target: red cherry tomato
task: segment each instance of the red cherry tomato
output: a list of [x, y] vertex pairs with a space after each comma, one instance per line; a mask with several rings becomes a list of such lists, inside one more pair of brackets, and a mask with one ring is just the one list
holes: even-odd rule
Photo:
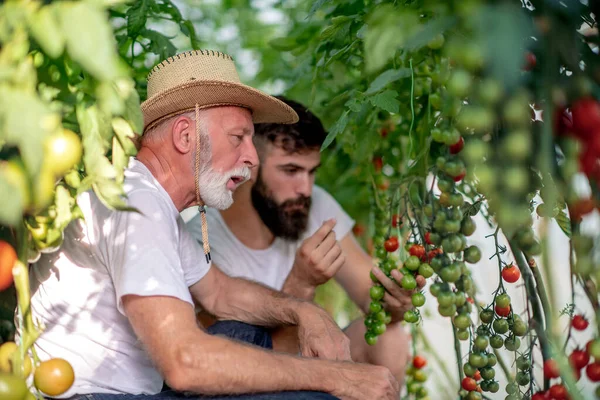
[[508, 317], [510, 313], [511, 309], [510, 304], [509, 306], [503, 307], [495, 306], [495, 313], [502, 317]]
[[397, 250], [399, 247], [399, 243], [397, 237], [393, 236], [386, 240], [384, 244], [384, 248], [389, 252], [393, 252]]
[[531, 52], [526, 52], [525, 55], [525, 63], [523, 67], [524, 71], [530, 71], [534, 69], [536, 65], [537, 61], [535, 54]]
[[580, 349], [576, 349], [570, 354], [569, 359], [570, 363], [572, 367], [578, 370], [582, 369], [583, 368], [588, 364], [590, 360], [590, 356], [589, 355], [585, 350]]
[[402, 224], [401, 223], [400, 216], [398, 214], [394, 214], [392, 217], [392, 227], [397, 227]]
[[476, 370], [475, 374], [474, 374], [473, 378], [477, 381], [481, 380], [481, 374], [479, 370]]
[[418, 355], [413, 358], [413, 366], [418, 369], [420, 369], [424, 367], [427, 363], [426, 359], [423, 357]]
[[549, 390], [550, 397], [555, 400], [566, 400], [568, 397], [568, 393], [565, 387], [561, 384], [556, 384], [552, 386], [551, 386]]
[[17, 255], [14, 248], [8, 243], [0, 240], [0, 292], [10, 287], [13, 283], [13, 279], [12, 270], [17, 259]]
[[582, 139], [590, 138], [596, 127], [600, 126], [600, 105], [596, 99], [588, 96], [580, 99], [575, 102], [572, 107], [573, 127], [576, 135]]
[[596, 361], [596, 362], [589, 364], [586, 369], [586, 374], [590, 381], [595, 382], [599, 382], [600, 380], [600, 362]]
[[460, 152], [464, 147], [464, 141], [463, 137], [460, 137], [460, 140], [456, 143], [450, 146], [449, 147], [449, 152], [452, 154], [456, 154]]
[[589, 323], [585, 317], [581, 315], [575, 315], [572, 320], [571, 323], [572, 327], [577, 330], [581, 331], [586, 329], [589, 325]]
[[412, 256], [415, 256], [421, 259], [422, 258], [425, 256], [426, 252], [424, 246], [419, 244], [414, 244], [416, 245], [411, 246], [409, 250], [409, 254]]
[[455, 182], [459, 182], [460, 181], [466, 176], [466, 172], [462, 172], [462, 173], [458, 175], [453, 178]]
[[544, 363], [543, 369], [544, 371], [544, 377], [547, 379], [559, 378], [560, 374], [559, 368], [557, 362], [553, 359], [547, 359]]
[[520, 277], [520, 272], [517, 266], [516, 266], [512, 264], [502, 269], [502, 277], [506, 282], [511, 283], [515, 283]]
[[462, 381], [462, 388], [467, 391], [472, 391], [476, 390], [477, 386], [475, 379], [469, 377], [465, 377]]

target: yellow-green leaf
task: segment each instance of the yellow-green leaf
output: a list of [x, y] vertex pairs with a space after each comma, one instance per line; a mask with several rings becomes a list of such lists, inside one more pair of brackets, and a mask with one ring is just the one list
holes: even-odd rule
[[63, 53], [65, 46], [65, 38], [61, 29], [59, 21], [56, 14], [56, 7], [53, 5], [48, 5], [42, 7], [31, 16], [29, 23], [29, 28], [33, 37], [37, 42], [46, 54], [53, 58], [57, 58]]

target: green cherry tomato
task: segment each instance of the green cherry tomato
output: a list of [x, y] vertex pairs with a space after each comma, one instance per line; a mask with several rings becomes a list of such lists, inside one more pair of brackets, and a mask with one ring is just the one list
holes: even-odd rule
[[449, 292], [443, 292], [439, 293], [437, 297], [438, 303], [440, 307], [448, 307], [455, 304], [454, 303], [455, 301], [453, 293], [448, 291]]
[[443, 288], [441, 283], [435, 283], [430, 286], [430, 292], [434, 297], [438, 297], [438, 295], [442, 292], [442, 288]]
[[464, 306], [467, 300], [466, 294], [465, 293], [461, 291], [457, 291], [455, 294], [455, 305], [458, 307]]
[[515, 321], [514, 326], [513, 324], [512, 330], [515, 336], [522, 337], [526, 335], [527, 331], [527, 325], [525, 322], [521, 321]]
[[510, 351], [515, 351], [519, 349], [521, 343], [519, 338], [512, 335], [508, 337], [507, 337], [504, 342], [505, 348]]
[[372, 300], [376, 301], [380, 300], [384, 297], [385, 293], [385, 289], [381, 286], [374, 286], [370, 288], [370, 296]]
[[444, 282], [452, 283], [457, 281], [460, 278], [461, 274], [461, 270], [455, 265], [453, 264], [443, 268], [439, 271], [439, 275]]
[[[492, 367], [496, 365], [497, 363], [497, 358], [495, 354], [491, 353], [489, 354], [488, 355], [488, 362], [487, 366], [490, 367]], [[491, 338], [490, 341], [491, 343]], [[492, 379], [491, 377], [490, 379]]]
[[459, 329], [465, 329], [469, 328], [472, 324], [471, 318], [466, 314], [458, 314], [454, 319], [454, 325]]
[[469, 364], [473, 365], [474, 367], [481, 368], [486, 366], [487, 364], [487, 356], [481, 353], [477, 353], [473, 352], [469, 354]]
[[371, 346], [376, 344], [378, 339], [376, 335], [370, 332], [366, 332], [368, 333], [365, 333], [365, 340], [367, 344]]
[[413, 310], [409, 310], [404, 313], [404, 320], [409, 323], [416, 323], [419, 319], [418, 314]]
[[377, 277], [372, 273], [374, 272], [370, 272], [370, 277], [372, 281], [372, 282], [377, 283], [379, 283], [379, 281]]
[[511, 300], [509, 295], [505, 293], [504, 293], [497, 296], [495, 302], [498, 307], [504, 308], [508, 307], [511, 303]]
[[414, 276], [410, 274], [405, 274], [407, 275], [404, 275], [401, 281], [401, 285], [403, 289], [408, 290], [412, 290], [416, 288], [417, 284], [416, 280]]
[[423, 293], [418, 292], [412, 294], [411, 299], [413, 306], [418, 307], [420, 307], [424, 305], [426, 300], [425, 296]]
[[503, 319], [496, 319], [493, 323], [493, 328], [496, 333], [500, 334], [504, 334], [508, 332], [509, 330], [509, 325], [507, 320]]
[[372, 301], [369, 306], [369, 309], [372, 314], [379, 312], [381, 309], [382, 311], [382, 305], [380, 302], [376, 301]]
[[454, 303], [449, 306], [445, 307], [439, 306], [438, 309], [439, 314], [445, 317], [449, 317], [453, 316], [456, 313], [457, 309]]
[[478, 335], [480, 336], [477, 336], [474, 342], [474, 347], [478, 350], [482, 351], [486, 350], [489, 344], [489, 339], [487, 336], [483, 335]]
[[473, 218], [469, 217], [465, 217], [462, 221], [461, 226], [461, 233], [466, 236], [470, 236], [475, 232], [476, 228], [476, 224], [473, 219]]
[[480, 318], [483, 323], [488, 324], [492, 322], [494, 317], [494, 311], [487, 309], [480, 311]]
[[530, 382], [530, 375], [528, 372], [520, 371], [519, 371], [516, 376], [516, 382], [521, 386], [525, 386], [529, 384]]
[[380, 335], [386, 332], [386, 327], [385, 323], [381, 322], [373, 326], [372, 332], [377, 335]]
[[473, 377], [475, 374], [477, 370], [477, 368], [472, 365], [468, 363], [465, 363], [463, 366], [463, 371], [467, 377]]
[[516, 393], [518, 391], [518, 387], [516, 383], [517, 382], [509, 382], [506, 387], [506, 392], [511, 395]]
[[478, 247], [473, 245], [474, 246], [467, 247], [464, 251], [464, 258], [466, 262], [473, 264], [478, 262], [481, 258], [481, 252], [479, 248]]
[[418, 270], [421, 264], [420, 259], [416, 256], [411, 256], [405, 261], [404, 266], [405, 267], [411, 271], [415, 271]]
[[456, 331], [457, 339], [461, 341], [467, 341], [469, 338], [469, 333], [468, 329], [457, 329]]
[[425, 263], [424, 263], [420, 265], [418, 269], [418, 274], [422, 276], [426, 279], [431, 277], [434, 273], [433, 269], [429, 264]]
[[530, 369], [531, 365], [529, 360], [528, 359], [528, 358], [523, 355], [522, 355], [518, 357], [516, 361], [516, 365], [519, 370], [526, 370]]
[[[491, 367], [488, 366], [481, 369], [480, 371], [482, 379], [486, 380], [490, 380], [494, 379], [495, 375], [495, 370]], [[489, 363], [489, 355], [488, 357], [488, 365]]]
[[493, 381], [489, 384], [488, 389], [488, 391], [492, 393], [496, 393], [499, 391], [500, 387], [499, 383], [495, 381]]

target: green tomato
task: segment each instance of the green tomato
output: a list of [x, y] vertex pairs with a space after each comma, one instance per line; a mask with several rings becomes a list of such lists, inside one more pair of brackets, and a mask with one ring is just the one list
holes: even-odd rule
[[513, 332], [515, 336], [522, 337], [526, 335], [527, 331], [527, 325], [525, 322], [521, 321], [515, 321], [512, 328], [512, 332]]
[[454, 264], [451, 265], [443, 268], [439, 271], [439, 275], [444, 282], [452, 283], [457, 281], [460, 278], [461, 274], [461, 270]]
[[[491, 353], [489, 354], [488, 355], [488, 362], [487, 366], [490, 367], [492, 367], [496, 365], [497, 363], [497, 358], [495, 354]], [[491, 343], [491, 338], [490, 341]], [[490, 379], [492, 379], [491, 377]]]
[[528, 358], [523, 355], [522, 355], [518, 357], [516, 361], [516, 365], [519, 370], [528, 370], [531, 368], [531, 364]]
[[455, 304], [458, 308], [466, 304], [467, 298], [465, 293], [461, 291], [457, 291], [456, 293], [455, 291]]
[[423, 293], [417, 292], [412, 294], [411, 299], [412, 304], [416, 307], [420, 307], [424, 305], [426, 300], [425, 296]]
[[[492, 368], [488, 366], [489, 367], [485, 367], [480, 370], [480, 372], [482, 379], [486, 380], [490, 380], [494, 379], [495, 375], [495, 370]], [[488, 356], [488, 364], [489, 366], [489, 354]]]
[[384, 297], [385, 293], [385, 289], [381, 286], [377, 285], [379, 286], [372, 286], [370, 289], [370, 296], [372, 300], [376, 301], [380, 300]]
[[478, 335], [480, 336], [477, 336], [474, 342], [474, 348], [478, 350], [482, 351], [486, 350], [489, 344], [489, 339], [487, 336], [483, 335]]
[[485, 367], [487, 364], [487, 358], [486, 354], [473, 352], [469, 354], [469, 363], [475, 367], [480, 368]]
[[430, 292], [434, 297], [438, 297], [438, 296], [442, 291], [443, 287], [441, 283], [435, 283], [430, 286]]
[[453, 292], [445, 291], [440, 293], [439, 293], [437, 297], [438, 303], [440, 307], [448, 307], [452, 305], [455, 305], [455, 300]]
[[383, 307], [381, 303], [377, 301], [372, 301], [369, 306], [369, 308], [370, 312], [374, 314], [382, 310]]
[[515, 351], [519, 349], [521, 343], [519, 338], [512, 335], [508, 337], [507, 337], [504, 342], [505, 348], [510, 351]]
[[503, 87], [501, 83], [492, 79], [488, 78], [483, 80], [479, 83], [478, 92], [479, 96], [482, 101], [488, 105], [495, 105], [502, 98], [503, 94]]
[[[438, 185], [439, 190], [443, 193], [449, 193], [453, 190], [455, 186], [455, 182], [453, 180], [445, 178], [439, 178], [437, 183]], [[444, 168], [440, 168], [440, 169], [445, 170], [445, 166], [444, 164]]]
[[418, 322], [419, 318], [418, 314], [413, 310], [409, 310], [404, 313], [404, 320], [409, 323], [414, 323]]
[[386, 258], [387, 256], [387, 252], [384, 247], [379, 247], [375, 250], [375, 254], [378, 259], [382, 260]]
[[449, 93], [458, 98], [462, 98], [469, 94], [470, 89], [472, 85], [472, 78], [470, 73], [466, 71], [462, 70], [456, 70], [451, 76], [447, 84], [447, 88]]
[[[444, 231], [447, 233], [456, 233], [460, 231], [461, 227], [461, 223], [460, 221], [452, 220], [446, 220], [444, 224]], [[442, 243], [444, 243], [443, 241], [442, 239]]]
[[434, 272], [432, 267], [428, 264], [426, 263], [424, 263], [420, 265], [418, 269], [418, 274], [422, 276], [426, 279], [432, 277]]
[[504, 334], [508, 332], [509, 330], [509, 325], [507, 320], [505, 319], [496, 319], [493, 323], [493, 328], [496, 333], [500, 334]]
[[474, 246], [467, 247], [464, 251], [464, 258], [466, 262], [473, 264], [478, 262], [481, 258], [481, 252], [479, 248], [477, 246], [473, 245]]
[[402, 288], [406, 290], [412, 290], [416, 288], [417, 284], [416, 280], [414, 276], [410, 274], [407, 274], [402, 277], [401, 284]]
[[416, 256], [412, 255], [414, 256], [407, 257], [409, 258], [404, 262], [404, 267], [405, 267], [411, 271], [415, 271], [418, 270], [421, 264], [420, 259]]
[[475, 232], [476, 228], [476, 224], [472, 218], [468, 216], [462, 220], [461, 225], [461, 233], [466, 236], [470, 236]]
[[439, 306], [438, 309], [439, 314], [446, 317], [450, 317], [456, 313], [456, 307], [454, 304], [450, 304], [452, 305], [445, 307]]
[[444, 45], [445, 39], [443, 34], [439, 33], [430, 40], [427, 45], [430, 49], [436, 50], [440, 49]]
[[492, 322], [494, 318], [494, 311], [493, 311], [489, 309], [485, 309], [480, 312], [480, 318], [483, 323], [488, 324]]
[[516, 382], [521, 386], [525, 386], [529, 384], [530, 382], [530, 376], [528, 372], [520, 371], [519, 371], [516, 376]]
[[469, 338], [469, 331], [466, 329], [457, 329], [456, 331], [457, 339], [461, 341], [467, 341]]
[[378, 336], [386, 332], [386, 324], [382, 322], [379, 323], [373, 326], [372, 332], [376, 335], [378, 335]]
[[465, 375], [469, 377], [473, 377], [475, 374], [477, 370], [478, 369], [469, 363], [465, 363], [463, 366], [463, 371]]
[[489, 384], [488, 389], [488, 391], [492, 393], [496, 393], [499, 391], [500, 387], [499, 383], [495, 381], [493, 381]]
[[459, 193], [455, 193], [450, 195], [450, 201], [449, 199], [450, 205], [451, 205], [455, 207], [461, 207], [464, 203], [464, 199], [463, 195]]
[[506, 387], [506, 392], [511, 395], [516, 393], [518, 390], [518, 385], [515, 383], [517, 382], [509, 382]]
[[504, 308], [508, 307], [511, 303], [511, 300], [509, 295], [505, 293], [498, 295], [495, 300], [495, 304], [499, 307]]
[[365, 340], [368, 345], [372, 346], [376, 344], [378, 339], [376, 335], [371, 332], [367, 331], [365, 334]]
[[472, 324], [472, 322], [468, 314], [460, 314], [456, 315], [453, 322], [456, 328], [465, 330], [469, 328]]

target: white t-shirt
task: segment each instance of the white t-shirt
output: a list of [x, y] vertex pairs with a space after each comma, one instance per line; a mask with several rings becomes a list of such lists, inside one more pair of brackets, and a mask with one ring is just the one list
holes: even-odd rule
[[[207, 209], [207, 220], [212, 260], [222, 271], [231, 276], [244, 278], [262, 283], [276, 290], [281, 290], [294, 262], [296, 250], [300, 247], [302, 241], [316, 232], [327, 219], [336, 218], [337, 222], [334, 228], [336, 237], [339, 241], [352, 229], [354, 222], [331, 195], [315, 184], [312, 194], [312, 202], [307, 229], [300, 239], [296, 241], [292, 241], [276, 238], [269, 248], [259, 250], [251, 249], [242, 244], [229, 229], [218, 210], [212, 209]], [[197, 240], [202, 240], [200, 215], [196, 215], [187, 222], [188, 229]]]
[[75, 370], [75, 382], [71, 389], [60, 397], [68, 397], [80, 393], [111, 393], [154, 394], [161, 391], [163, 379], [153, 365], [124, 315], [121, 300], [122, 296], [130, 294], [145, 296], [161, 295], [178, 298], [193, 305], [193, 301], [188, 288], [202, 278], [211, 267], [206, 262], [202, 248], [191, 236], [170, 197], [144, 165], [132, 158], [125, 174], [125, 188], [129, 205], [138, 209], [141, 213], [112, 211], [104, 206], [92, 191], [85, 192], [76, 199], [87, 222], [75, 221], [66, 229], [64, 243], [58, 252], [42, 256], [31, 269], [33, 315], [45, 325], [45, 332], [35, 343], [41, 360], [58, 357], [68, 360]]

